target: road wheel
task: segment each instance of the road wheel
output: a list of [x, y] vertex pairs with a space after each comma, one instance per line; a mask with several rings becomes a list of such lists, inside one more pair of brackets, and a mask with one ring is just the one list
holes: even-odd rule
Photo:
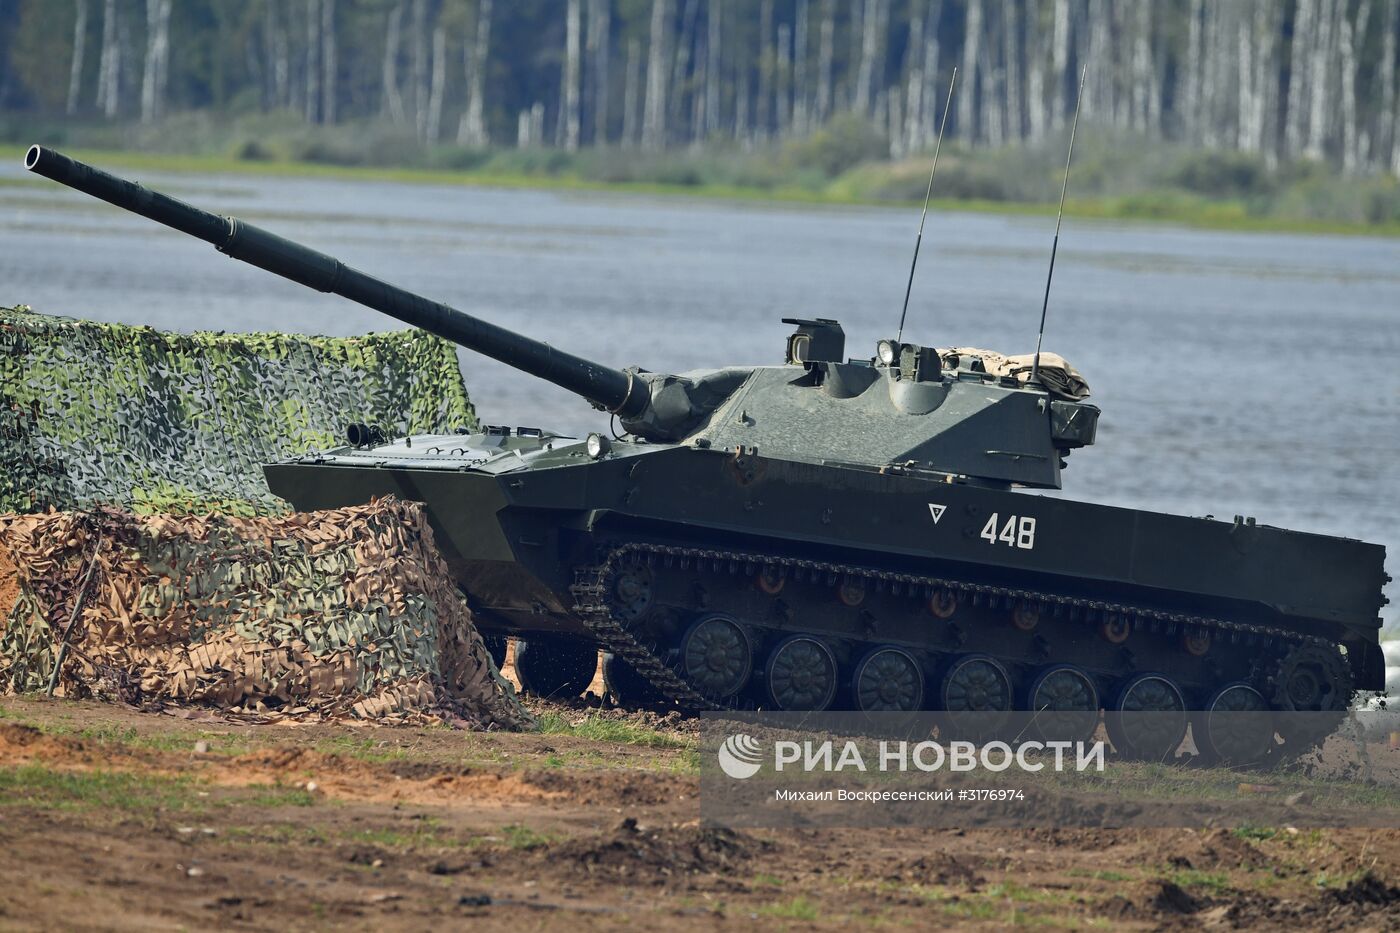
[[1093, 680], [1085, 671], [1071, 665], [1055, 665], [1043, 669], [1031, 683], [1027, 692], [1026, 708], [1031, 712], [1031, 729], [1044, 741], [1087, 741], [1097, 727], [1099, 719], [1099, 696]]
[[769, 697], [778, 708], [788, 710], [821, 711], [829, 708], [837, 689], [837, 664], [832, 651], [819, 639], [804, 635], [795, 635], [779, 643], [770, 655], [766, 670], [766, 681]]
[[1129, 678], [1120, 688], [1114, 703], [1104, 719], [1110, 740], [1120, 755], [1129, 759], [1170, 762], [1184, 739], [1188, 724], [1184, 697], [1177, 684], [1163, 675], [1148, 673]]
[[924, 680], [920, 665], [907, 651], [893, 647], [880, 647], [872, 650], [857, 664], [852, 677], [852, 696], [855, 709], [867, 712], [912, 712], [922, 708], [924, 692]]
[[742, 626], [734, 618], [721, 614], [713, 614], [700, 619], [691, 626], [682, 640], [681, 655], [686, 679], [696, 690], [713, 699], [722, 699], [735, 695], [747, 685], [752, 671], [752, 651], [750, 641]]

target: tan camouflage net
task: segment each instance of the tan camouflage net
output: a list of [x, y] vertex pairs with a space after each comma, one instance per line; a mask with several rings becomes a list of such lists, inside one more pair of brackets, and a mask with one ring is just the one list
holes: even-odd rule
[[452, 345], [419, 331], [399, 331], [343, 339], [275, 334], [169, 333], [147, 328], [44, 316], [22, 308], [0, 309], [0, 511], [24, 512], [119, 505], [143, 512], [219, 512], [249, 515], [282, 512], [287, 505], [268, 491], [260, 468], [264, 462], [341, 443], [347, 421], [379, 425], [389, 436], [418, 432], [444, 433], [476, 423]]
[[0, 615], [0, 693], [44, 690], [81, 591], [84, 595], [56, 691], [60, 696], [120, 699], [140, 706], [201, 705], [258, 717], [366, 718], [435, 716], [482, 727], [523, 728], [533, 722], [496, 672], [436, 546], [421, 504], [385, 498], [365, 506], [268, 518], [141, 516], [117, 509], [0, 516], [0, 585], [9, 566], [19, 582], [8, 619]]

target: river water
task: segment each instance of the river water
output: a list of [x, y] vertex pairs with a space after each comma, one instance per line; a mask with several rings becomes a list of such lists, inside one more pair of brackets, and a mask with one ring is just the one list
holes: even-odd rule
[[[1163, 226], [1093, 223], [1070, 218], [1062, 236], [1045, 344], [1083, 371], [1103, 412], [1096, 446], [1072, 456], [1063, 495], [1104, 503], [1197, 515], [1252, 515], [1262, 522], [1387, 544], [1391, 575], [1400, 569], [1400, 239], [1207, 232]], [[602, 362], [678, 372], [712, 365], [781, 362], [789, 317], [837, 317], [847, 329], [849, 355], [865, 356], [896, 328], [919, 216], [910, 210], [763, 205], [663, 197], [324, 180], [127, 173], [209, 209], [246, 217], [400, 285]], [[0, 304], [28, 303], [38, 311], [178, 329], [278, 329], [340, 335], [397, 325], [371, 311], [313, 292], [217, 255], [207, 246], [52, 184], [27, 184], [19, 165], [0, 166]], [[938, 213], [929, 217], [905, 338], [922, 344], [983, 346], [1013, 353], [1033, 350], [1054, 218]], [[566, 392], [465, 351], [461, 356], [469, 388], [483, 420], [580, 432], [604, 427], [603, 419]], [[1388, 626], [1400, 626], [1400, 605], [1383, 610]]]

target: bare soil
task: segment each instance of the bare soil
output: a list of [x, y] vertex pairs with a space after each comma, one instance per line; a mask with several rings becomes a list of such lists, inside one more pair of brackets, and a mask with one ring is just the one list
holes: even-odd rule
[[249, 725], [208, 716], [155, 714], [95, 703], [8, 697], [0, 701], [0, 929], [305, 928], [404, 929], [471, 923], [477, 929], [745, 928], [832, 929], [858, 925], [1005, 927], [1017, 923], [1145, 929], [1302, 928], [1400, 930], [1400, 832], [1379, 830], [1069, 830], [973, 831], [883, 830], [725, 831], [699, 825], [693, 724], [648, 714], [535, 704], [551, 721], [625, 727], [623, 738], [603, 741], [572, 734], [477, 733], [409, 726]]

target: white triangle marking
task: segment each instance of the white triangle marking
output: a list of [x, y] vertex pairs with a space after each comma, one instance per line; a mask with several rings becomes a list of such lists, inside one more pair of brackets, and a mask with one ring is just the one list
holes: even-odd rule
[[945, 505], [929, 503], [929, 509], [932, 517], [935, 524], [937, 524], [943, 515], [947, 508]]

